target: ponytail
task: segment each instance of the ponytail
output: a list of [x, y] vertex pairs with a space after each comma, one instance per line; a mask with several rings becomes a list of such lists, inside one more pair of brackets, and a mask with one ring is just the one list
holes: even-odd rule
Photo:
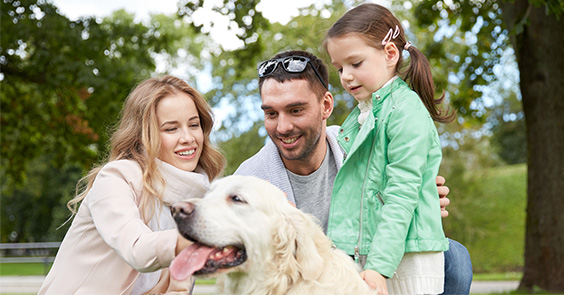
[[443, 109], [438, 108], [437, 105], [439, 105], [443, 102], [445, 95], [444, 90], [440, 97], [436, 99], [434, 97], [435, 89], [429, 62], [422, 52], [413, 46], [408, 41], [403, 48], [410, 53], [410, 64], [402, 75], [404, 79], [414, 91], [418, 94], [434, 121], [441, 123], [451, 123], [456, 117], [456, 113], [449, 108]]

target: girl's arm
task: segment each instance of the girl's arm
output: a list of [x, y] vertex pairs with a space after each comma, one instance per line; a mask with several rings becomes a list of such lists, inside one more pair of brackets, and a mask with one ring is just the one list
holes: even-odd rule
[[386, 178], [386, 186], [383, 192], [385, 203], [381, 210], [381, 219], [373, 239], [365, 268], [375, 270], [387, 277], [392, 277], [404, 254], [407, 234], [416, 207], [418, 203], [419, 195], [431, 143], [429, 128], [434, 127], [427, 111], [417, 96], [412, 95], [403, 99], [396, 107], [389, 116], [385, 132], [388, 139], [387, 156], [387, 162], [385, 170]]

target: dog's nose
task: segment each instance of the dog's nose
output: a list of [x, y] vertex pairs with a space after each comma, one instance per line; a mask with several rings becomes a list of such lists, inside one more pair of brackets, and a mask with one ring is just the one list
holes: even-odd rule
[[189, 215], [193, 212], [195, 207], [192, 203], [182, 202], [178, 202], [173, 205], [171, 209], [173, 217], [175, 217], [178, 215]]

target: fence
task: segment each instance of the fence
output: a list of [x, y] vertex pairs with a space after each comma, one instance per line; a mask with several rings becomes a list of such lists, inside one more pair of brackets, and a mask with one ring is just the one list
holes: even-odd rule
[[50, 265], [53, 261], [57, 250], [61, 243], [59, 242], [44, 242], [40, 243], [0, 243], [0, 263], [43, 263], [45, 268], [45, 274], [48, 270]]

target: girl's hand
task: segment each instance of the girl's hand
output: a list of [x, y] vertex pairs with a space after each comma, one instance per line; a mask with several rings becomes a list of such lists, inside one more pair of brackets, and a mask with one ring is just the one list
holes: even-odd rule
[[385, 276], [383, 276], [379, 273], [375, 271], [371, 270], [367, 269], [369, 270], [365, 270], [360, 273], [361, 278], [367, 283], [370, 288], [376, 290], [378, 295], [388, 295], [388, 293]]

